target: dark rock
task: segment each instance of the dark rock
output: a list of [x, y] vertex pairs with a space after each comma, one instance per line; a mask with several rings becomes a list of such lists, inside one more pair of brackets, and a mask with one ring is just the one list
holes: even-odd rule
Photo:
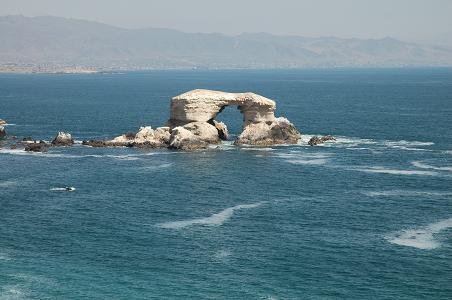
[[94, 140], [86, 140], [82, 142], [82, 146], [83, 145], [94, 147], [106, 147], [110, 146], [106, 141]]
[[4, 127], [2, 126], [0, 126], [0, 138], [2, 138], [6, 137], [6, 131]]
[[215, 120], [212, 120], [212, 125], [214, 125], [218, 132], [219, 137], [220, 139], [225, 141], [228, 140], [229, 136], [228, 130], [226, 124], [222, 123], [224, 122], [219, 122]]
[[314, 136], [308, 141], [308, 143], [310, 146], [314, 146], [320, 144], [322, 144], [328, 141], [333, 141], [337, 140], [333, 137], [334, 136], [328, 135], [322, 137]]
[[25, 147], [25, 151], [34, 152], [45, 152], [48, 150], [49, 146], [48, 144], [43, 141], [39, 141], [41, 142], [30, 143]]

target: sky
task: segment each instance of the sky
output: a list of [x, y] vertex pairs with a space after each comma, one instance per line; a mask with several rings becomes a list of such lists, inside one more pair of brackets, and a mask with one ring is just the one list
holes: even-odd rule
[[420, 40], [438, 37], [444, 34], [452, 34], [452, 0], [274, 0], [113, 0], [0, 0], [0, 15], [14, 15], [37, 16], [48, 15], [90, 20], [126, 28], [160, 27], [177, 29], [188, 32], [218, 32], [232, 35], [247, 32], [265, 32], [282, 35], [325, 36], [368, 38], [392, 37], [407, 40]]

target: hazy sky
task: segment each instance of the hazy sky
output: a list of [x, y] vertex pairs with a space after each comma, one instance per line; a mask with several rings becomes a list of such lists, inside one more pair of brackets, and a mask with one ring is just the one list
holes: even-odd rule
[[330, 36], [376, 38], [389, 36], [405, 39], [421, 39], [452, 32], [452, 0], [274, 0], [115, 0], [0, 0], [0, 15], [21, 14], [28, 16], [51, 15], [92, 20], [127, 28], [150, 27], [174, 28], [190, 32], [219, 32], [229, 34], [235, 34], [245, 32], [266, 32], [278, 34], [290, 34], [308, 36]]

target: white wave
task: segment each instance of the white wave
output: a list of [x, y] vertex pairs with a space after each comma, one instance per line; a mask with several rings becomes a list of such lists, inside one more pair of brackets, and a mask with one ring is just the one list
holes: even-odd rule
[[295, 159], [293, 160], [285, 160], [289, 163], [294, 164], [300, 165], [298, 164], [305, 165], [323, 165], [327, 163], [329, 161], [325, 159]]
[[431, 151], [433, 150], [422, 148], [417, 148], [420, 147], [424, 147], [434, 145], [434, 143], [432, 142], [411, 141], [402, 140], [398, 141], [394, 141], [386, 140], [384, 142], [383, 140], [383, 145], [387, 147], [397, 149], [411, 151]]
[[424, 227], [417, 229], [413, 229], [403, 230], [399, 232], [389, 235], [386, 239], [391, 243], [403, 246], [407, 246], [427, 250], [435, 249], [441, 246], [441, 243], [435, 239], [435, 235], [442, 231], [452, 227], [452, 217], [435, 223], [430, 224]]
[[8, 255], [9, 254], [4, 253], [0, 253], [0, 262], [1, 260], [5, 261], [9, 261], [13, 259]]
[[442, 171], [452, 171], [452, 167], [449, 166], [445, 167], [438, 167], [427, 164], [421, 161], [414, 161], [410, 163], [417, 168], [426, 169], [430, 169]]
[[25, 151], [24, 149], [0, 149], [0, 155], [1, 153], [13, 155], [30, 156], [40, 157], [55, 158], [77, 158], [82, 157], [84, 156], [76, 155], [72, 155], [60, 153], [42, 152]]
[[389, 146], [404, 146], [409, 147], [430, 146], [435, 144], [432, 142], [411, 141], [403, 140], [395, 141], [385, 140], [384, 143], [385, 144]]
[[0, 187], [5, 188], [17, 185], [19, 183], [16, 181], [11, 180], [8, 180], [4, 181], [0, 181]]
[[56, 188], [51, 188], [48, 190], [53, 191], [74, 191], [77, 190], [73, 187], [68, 187], [71, 189], [69, 190], [65, 187], [54, 187]]
[[179, 229], [190, 226], [196, 225], [219, 226], [231, 218], [236, 210], [255, 208], [264, 203], [262, 202], [251, 204], [246, 204], [238, 205], [233, 207], [227, 208], [220, 212], [207, 217], [181, 221], [167, 222], [156, 225], [161, 228], [170, 229]]
[[388, 190], [386, 191], [372, 191], [364, 192], [367, 196], [374, 197], [379, 197], [398, 196], [451, 196], [452, 192], [445, 192], [429, 191], [425, 191], [403, 190]]
[[0, 295], [0, 299], [4, 300], [23, 299], [27, 299], [27, 293], [24, 291], [22, 289], [19, 285], [7, 285], [3, 287]]
[[168, 168], [172, 166], [174, 164], [170, 163], [166, 163], [164, 164], [152, 166], [147, 166], [143, 167], [143, 169], [150, 170], [156, 170]]
[[133, 154], [125, 155], [118, 155], [102, 154], [104, 155], [96, 154], [77, 155], [73, 154], [56, 153], [48, 152], [32, 152], [26, 151], [22, 149], [0, 149], [0, 153], [15, 155], [31, 156], [51, 158], [111, 158], [121, 160], [138, 160], [140, 159], [139, 155], [131, 155]]
[[232, 255], [232, 252], [228, 250], [220, 250], [218, 251], [214, 254], [215, 259], [216, 258], [219, 259], [223, 259]]
[[302, 165], [323, 165], [327, 163], [330, 156], [330, 154], [322, 153], [308, 153], [296, 151], [292, 151], [288, 153], [275, 153], [275, 156], [278, 157], [282, 158], [287, 162], [291, 164]]
[[240, 150], [247, 151], [262, 151], [266, 152], [273, 151], [276, 149], [265, 147], [241, 147]]
[[376, 167], [359, 168], [355, 168], [351, 169], [353, 170], [370, 173], [380, 173], [398, 175], [420, 175], [431, 176], [435, 176], [440, 175], [436, 172], [430, 171], [409, 170], [394, 169], [390, 169], [383, 167], [376, 166]]
[[443, 151], [443, 153], [448, 154], [452, 154], [452, 150], [447, 150]]

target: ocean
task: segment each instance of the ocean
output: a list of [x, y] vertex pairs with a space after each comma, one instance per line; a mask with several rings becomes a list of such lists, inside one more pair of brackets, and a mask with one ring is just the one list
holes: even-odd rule
[[[49, 141], [60, 131], [70, 132], [76, 140], [110, 138], [146, 125], [162, 127], [169, 118], [169, 98], [192, 89], [201, 88], [236, 92], [251, 91], [275, 100], [277, 104], [276, 116], [286, 116], [304, 135], [298, 145], [266, 147], [236, 147], [229, 141], [207, 150], [193, 152], [120, 148], [91, 148], [78, 144], [69, 148], [52, 148], [46, 153], [29, 153], [4, 146], [0, 149], [0, 299], [452, 299], [452, 69], [417, 69], [249, 70], [207, 71], [157, 71], [110, 74], [0, 74], [0, 118], [8, 120], [7, 133], [21, 138], [28, 136]], [[218, 116], [236, 136], [240, 133], [242, 122], [239, 110], [229, 107]], [[311, 135], [335, 135], [337, 142], [312, 147], [306, 145]], [[76, 187], [73, 192], [60, 191], [65, 186]]]

